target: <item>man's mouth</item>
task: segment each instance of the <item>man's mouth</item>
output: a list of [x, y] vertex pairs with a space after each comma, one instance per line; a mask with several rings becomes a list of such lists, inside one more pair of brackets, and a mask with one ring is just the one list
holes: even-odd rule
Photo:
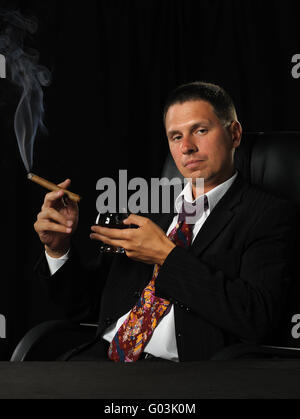
[[183, 165], [188, 168], [193, 168], [197, 166], [205, 160], [191, 160], [187, 162]]

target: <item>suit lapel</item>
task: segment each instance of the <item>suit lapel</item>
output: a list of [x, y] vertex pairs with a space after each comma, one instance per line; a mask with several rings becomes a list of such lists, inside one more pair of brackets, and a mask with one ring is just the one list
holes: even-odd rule
[[[240, 173], [239, 173], [234, 183], [229, 189], [218, 203], [209, 216], [200, 230], [191, 247], [194, 254], [198, 255], [202, 253], [209, 245], [221, 232], [235, 215], [236, 209], [242, 198], [243, 194], [248, 188], [249, 184], [245, 182]], [[166, 214], [153, 214], [149, 215], [149, 218], [158, 225], [159, 225], [166, 233], [175, 215], [174, 210], [170, 213]]]
[[239, 173], [233, 184], [218, 203], [209, 216], [200, 230], [192, 245], [192, 249], [194, 254], [198, 255], [204, 251], [209, 245], [221, 232], [235, 215], [235, 208], [239, 203], [245, 190], [248, 189], [248, 184], [243, 181], [242, 177]]

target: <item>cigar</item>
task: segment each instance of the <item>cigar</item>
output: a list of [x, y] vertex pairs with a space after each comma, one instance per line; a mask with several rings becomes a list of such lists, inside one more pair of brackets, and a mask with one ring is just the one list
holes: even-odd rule
[[78, 195], [65, 189], [60, 188], [60, 187], [53, 183], [30, 172], [27, 176], [28, 179], [37, 184], [51, 191], [56, 191], [63, 190], [65, 194], [71, 200], [77, 203], [79, 203], [81, 199], [82, 198]]

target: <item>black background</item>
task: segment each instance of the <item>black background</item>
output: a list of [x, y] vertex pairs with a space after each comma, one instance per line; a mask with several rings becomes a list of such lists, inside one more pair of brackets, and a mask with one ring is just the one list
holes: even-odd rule
[[[267, 131], [300, 130], [298, 99], [300, 92], [300, 81], [291, 76], [293, 54], [300, 53], [300, 39], [297, 1], [219, 0], [89, 0], [82, 2], [63, 0], [31, 0], [9, 1], [1, 0], [0, 7], [10, 10], [18, 10], [25, 16], [35, 16], [40, 24], [37, 33], [26, 38], [25, 44], [40, 51], [40, 63], [49, 68], [53, 78], [51, 86], [44, 89], [45, 97], [45, 122], [50, 135], [38, 134], [36, 139], [33, 172], [57, 183], [67, 178], [72, 178], [71, 190], [84, 196], [80, 208], [80, 227], [75, 239], [83, 249], [83, 257], [97, 253], [96, 245], [89, 240], [90, 227], [96, 216], [96, 181], [104, 176], [118, 179], [119, 170], [128, 169], [128, 177], [159, 178], [168, 149], [162, 122], [162, 108], [168, 92], [181, 83], [202, 80], [218, 83], [228, 90], [235, 101], [239, 117], [245, 131]], [[29, 183], [18, 150], [13, 127], [14, 115], [19, 98], [18, 90], [7, 80], [0, 79], [1, 165], [1, 258], [0, 313], [7, 317], [7, 340], [0, 340], [0, 359], [8, 359], [16, 343], [29, 328], [42, 321], [61, 317], [33, 278], [33, 267], [42, 249], [33, 229], [33, 224], [41, 206], [45, 192], [39, 186]]]

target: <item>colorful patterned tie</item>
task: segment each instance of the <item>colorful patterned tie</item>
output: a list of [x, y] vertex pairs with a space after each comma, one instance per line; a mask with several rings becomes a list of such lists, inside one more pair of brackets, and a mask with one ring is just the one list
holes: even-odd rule
[[[144, 290], [138, 302], [132, 310], [127, 318], [119, 329], [110, 345], [108, 353], [109, 358], [114, 361], [129, 362], [133, 362], [138, 360], [159, 322], [162, 318], [169, 310], [171, 306], [169, 301], [155, 296], [155, 282], [159, 272], [160, 266], [155, 264], [153, 276], [150, 282]], [[187, 248], [191, 245], [192, 239], [192, 233], [193, 225], [185, 223], [185, 219], [187, 214], [185, 205], [182, 206], [182, 211], [179, 215], [177, 225], [171, 232], [168, 237], [178, 246]], [[207, 198], [205, 195], [204, 200], [204, 209], [207, 209]], [[192, 213], [188, 212], [189, 216]]]

